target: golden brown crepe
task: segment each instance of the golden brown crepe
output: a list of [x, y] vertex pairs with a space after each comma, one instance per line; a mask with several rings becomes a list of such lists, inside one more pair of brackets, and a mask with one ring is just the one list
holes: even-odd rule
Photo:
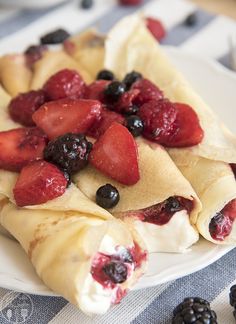
[[[190, 184], [186, 180], [179, 171], [170, 158], [165, 150], [161, 146], [142, 140], [138, 140], [138, 149], [139, 161], [140, 179], [134, 186], [125, 186], [103, 175], [94, 168], [90, 166], [76, 175], [74, 179], [81, 191], [92, 200], [95, 201], [95, 195], [98, 188], [107, 183], [114, 185], [118, 189], [121, 198], [119, 202], [110, 212], [116, 216], [121, 218], [138, 232], [141, 236], [148, 248], [149, 252], [183, 252], [198, 240], [198, 235], [194, 227], [198, 214], [201, 209], [201, 204]], [[172, 219], [165, 225], [156, 225], [141, 221], [138, 217], [131, 212], [154, 206], [176, 195], [193, 201], [193, 209], [190, 215], [184, 214], [173, 215]]]

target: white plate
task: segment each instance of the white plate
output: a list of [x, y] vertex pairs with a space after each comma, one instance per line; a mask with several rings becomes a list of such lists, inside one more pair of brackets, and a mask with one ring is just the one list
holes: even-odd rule
[[41, 1], [35, 0], [0, 0], [0, 5], [13, 8], [19, 9], [23, 8], [34, 9], [41, 9], [45, 7], [49, 7], [65, 1], [67, 0], [39, 0]]
[[[236, 102], [236, 75], [210, 60], [185, 53], [178, 49], [168, 47], [166, 50], [168, 55], [200, 94], [205, 99], [228, 126], [233, 132], [236, 115], [234, 106]], [[148, 272], [140, 281], [134, 289], [138, 289], [152, 286], [176, 279], [201, 269], [215, 261], [232, 249], [232, 247], [225, 247], [215, 245], [202, 239], [193, 247], [191, 251], [185, 254], [178, 254], [156, 253], [151, 255]], [[8, 288], [13, 290], [42, 295], [54, 295], [40, 280], [36, 275], [26, 255], [17, 242], [0, 235], [0, 287]]]

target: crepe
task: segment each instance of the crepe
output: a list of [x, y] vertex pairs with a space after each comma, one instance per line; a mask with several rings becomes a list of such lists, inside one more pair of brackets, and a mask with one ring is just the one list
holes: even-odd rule
[[20, 54], [14, 54], [12, 55], [6, 55], [0, 58], [0, 79], [3, 86], [8, 93], [13, 97], [21, 93], [29, 91], [32, 74], [31, 70], [27, 67], [26, 62], [25, 56]]
[[105, 45], [105, 67], [113, 71], [119, 79], [123, 79], [124, 75], [133, 70], [140, 72], [145, 77], [153, 82], [164, 91], [164, 96], [175, 102], [181, 102], [189, 105], [194, 109], [198, 116], [201, 127], [204, 131], [204, 138], [200, 144], [189, 148], [170, 149], [172, 157], [178, 154], [178, 159], [182, 158], [184, 162], [189, 152], [195, 155], [214, 160], [218, 160], [231, 163], [236, 163], [236, 141], [231, 138], [222, 126], [218, 118], [205, 102], [195, 92], [189, 84], [170, 62], [156, 41], [146, 27], [143, 18], [136, 15], [134, 15], [123, 19], [114, 27], [108, 35]]
[[33, 67], [33, 75], [31, 84], [29, 88], [36, 90], [42, 87], [49, 78], [53, 75], [61, 70], [66, 69], [70, 69], [78, 71], [81, 76], [85, 82], [90, 83], [92, 79], [89, 73], [76, 61], [65, 52], [62, 50], [58, 51], [48, 51], [44, 52], [42, 58], [35, 63]]
[[[121, 198], [119, 202], [110, 212], [117, 217], [122, 219], [141, 235], [147, 247], [149, 252], [184, 252], [193, 244], [198, 240], [198, 235], [194, 225], [196, 223], [197, 215], [201, 208], [201, 204], [190, 184], [182, 175], [172, 161], [165, 150], [160, 146], [141, 139], [138, 142], [139, 167], [140, 173], [140, 179], [134, 186], [125, 186], [103, 175], [94, 168], [90, 166], [76, 175], [73, 180], [84, 194], [92, 200], [95, 201], [96, 192], [99, 187], [107, 183], [114, 185], [118, 189]], [[150, 222], [140, 220], [138, 214], [145, 208], [150, 208], [167, 200], [168, 198], [177, 196], [185, 198], [193, 202], [193, 208], [189, 216], [185, 210], [174, 214], [169, 222], [164, 225], [156, 225]]]

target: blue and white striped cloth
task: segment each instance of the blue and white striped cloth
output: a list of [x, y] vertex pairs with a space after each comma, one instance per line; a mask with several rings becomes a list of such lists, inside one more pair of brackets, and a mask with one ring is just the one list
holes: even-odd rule
[[[236, 35], [236, 22], [231, 19], [221, 16], [216, 16], [199, 9], [192, 3], [185, 0], [146, 0], [142, 7], [120, 7], [116, 4], [116, 0], [96, 0], [96, 4], [92, 10], [79, 10], [78, 1], [71, 1], [46, 10], [33, 11], [25, 10], [20, 11], [6, 10], [0, 11], [0, 54], [22, 51], [28, 46], [37, 42], [41, 35], [58, 27], [63, 27], [73, 33], [78, 32], [90, 26], [95, 26], [103, 32], [107, 32], [112, 25], [122, 17], [139, 10], [148, 15], [160, 18], [168, 30], [168, 34], [162, 44], [174, 45], [189, 51], [216, 59], [229, 68], [229, 49], [228, 40], [230, 36]], [[56, 324], [72, 323], [87, 324], [91, 323], [98, 324], [114, 324], [118, 323], [127, 324], [166, 324], [171, 323], [172, 309], [187, 296], [199, 296], [205, 298], [211, 302], [212, 308], [217, 312], [219, 324], [231, 324], [235, 323], [232, 313], [232, 308], [229, 304], [229, 287], [236, 282], [236, 250], [234, 249], [215, 263], [202, 270], [178, 280], [151, 288], [130, 292], [121, 304], [111, 309], [106, 315], [91, 317], [85, 315], [62, 298], [54, 297], [30, 296], [33, 304], [32, 315], [22, 322], [32, 324]], [[192, 12], [196, 12], [198, 19], [196, 26], [189, 28], [183, 25], [184, 18]], [[7, 302], [0, 304], [1, 311], [19, 297], [20, 293], [12, 292]], [[0, 288], [0, 301], [4, 300], [9, 291]], [[14, 321], [8, 320], [0, 313], [0, 324], [14, 323]]]

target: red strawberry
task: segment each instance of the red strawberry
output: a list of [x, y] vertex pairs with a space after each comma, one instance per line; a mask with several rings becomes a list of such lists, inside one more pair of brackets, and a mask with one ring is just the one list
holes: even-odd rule
[[119, 3], [122, 5], [132, 5], [130, 6], [135, 5], [139, 5], [143, 3], [143, 0], [119, 0]]
[[140, 109], [138, 113], [144, 124], [144, 128], [143, 133], [144, 137], [157, 142], [161, 144], [166, 144], [166, 139], [172, 131], [172, 126], [176, 118], [177, 112], [175, 106], [169, 100], [165, 99], [160, 100], [152, 100], [143, 105]]
[[26, 166], [22, 169], [17, 181], [13, 190], [15, 200], [17, 205], [21, 207], [29, 205], [34, 205], [41, 204], [58, 197], [62, 195], [65, 191], [67, 186], [67, 181], [62, 171], [52, 164], [45, 161], [35, 161]]
[[85, 88], [85, 84], [82, 78], [77, 71], [66, 69], [64, 69], [51, 76], [45, 84], [43, 88], [45, 91], [48, 97], [52, 100], [56, 100], [68, 97], [79, 98], [83, 96]]
[[84, 95], [84, 98], [87, 99], [100, 100], [98, 101], [104, 102], [104, 91], [107, 86], [107, 85], [111, 83], [111, 81], [105, 80], [97, 80], [86, 87]]
[[0, 168], [11, 171], [18, 172], [26, 165], [30, 162], [36, 160], [42, 159], [43, 155], [43, 151], [46, 144], [47, 140], [44, 134], [37, 128], [18, 128], [12, 130], [0, 132]]
[[175, 103], [174, 105], [177, 111], [176, 119], [173, 125], [172, 130], [171, 136], [169, 136], [164, 140], [163, 145], [170, 147], [187, 147], [196, 145], [200, 143], [204, 137], [204, 133], [200, 125], [198, 117], [195, 111], [189, 106], [185, 104], [179, 103]]
[[33, 114], [33, 119], [37, 126], [41, 128], [48, 136], [51, 139], [53, 139], [68, 132], [73, 133], [85, 133], [93, 125], [96, 120], [100, 118], [101, 110], [101, 104], [99, 101], [91, 100], [77, 100], [68, 98], [66, 99], [62, 99], [57, 101], [53, 101], [46, 103], [38, 110]]
[[101, 116], [100, 120], [97, 121], [90, 130], [89, 129], [88, 135], [94, 137], [94, 138], [98, 138], [110, 127], [113, 122], [118, 122], [116, 123], [124, 124], [125, 120], [125, 118], [121, 115], [117, 113], [106, 109], [102, 109]]
[[154, 37], [159, 41], [166, 36], [166, 31], [161, 21], [157, 19], [151, 17], [147, 17], [149, 18], [146, 18], [146, 23], [147, 27]]
[[34, 126], [35, 124], [32, 119], [32, 116], [35, 111], [42, 105], [46, 102], [46, 95], [44, 91], [42, 90], [35, 91], [33, 90], [26, 93], [20, 94], [16, 97], [11, 100], [8, 107], [11, 118], [16, 122], [20, 123], [25, 126]]
[[127, 129], [127, 128], [118, 123], [114, 122], [98, 140], [96, 141], [90, 154], [89, 160], [93, 166], [106, 175], [119, 182], [126, 185], [132, 185], [136, 183], [140, 179], [138, 164], [138, 155], [136, 142], [131, 134]]
[[138, 89], [140, 92], [136, 98], [135, 97], [134, 103], [140, 106], [145, 103], [151, 100], [158, 100], [163, 98], [163, 92], [153, 83], [147, 79], [140, 79], [134, 83], [133, 84], [131, 88], [131, 90]]

